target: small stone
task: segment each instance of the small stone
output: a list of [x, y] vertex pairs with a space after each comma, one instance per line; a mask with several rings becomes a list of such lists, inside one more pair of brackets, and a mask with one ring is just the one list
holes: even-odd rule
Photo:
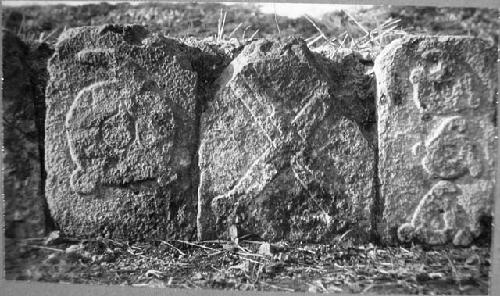
[[228, 250], [229, 251], [234, 252], [238, 251], [238, 248], [236, 244], [234, 243], [228, 243], [230, 244], [225, 244], [222, 246], [224, 250]]
[[431, 279], [441, 279], [445, 276], [444, 273], [436, 272], [431, 272], [433, 273], [428, 273], [428, 277]]
[[229, 234], [231, 241], [235, 242], [237, 241], [239, 236], [238, 235], [238, 227], [234, 224], [229, 227]]
[[81, 253], [81, 257], [84, 259], [91, 259], [92, 255], [89, 251], [84, 251]]
[[84, 249], [82, 245], [71, 245], [70, 247], [66, 248], [65, 252], [67, 256], [68, 260], [73, 260], [71, 261], [77, 260], [83, 258], [83, 251]]
[[311, 293], [317, 293], [318, 291], [318, 287], [314, 285], [309, 284], [308, 292]]
[[398, 228], [398, 239], [403, 242], [409, 242], [413, 240], [415, 233], [415, 227], [410, 223], [405, 223]]
[[455, 235], [453, 239], [453, 244], [456, 246], [463, 246], [461, 247], [469, 246], [472, 242], [473, 238], [472, 235], [468, 229], [460, 229]]
[[477, 254], [473, 254], [466, 259], [465, 264], [468, 265], [476, 265], [480, 263], [481, 261], [481, 259], [479, 255]]
[[104, 257], [104, 255], [92, 255], [91, 257], [91, 261], [95, 263], [98, 263], [102, 261]]
[[274, 249], [270, 243], [264, 242], [266, 243], [261, 244], [258, 251], [259, 254], [267, 256], [273, 256], [274, 250]]
[[203, 273], [197, 272], [190, 278], [193, 280], [200, 280], [204, 279], [204, 276], [201, 274]]
[[59, 257], [60, 257], [59, 253], [51, 253], [53, 254], [49, 254], [46, 260], [47, 263], [53, 264], [58, 262], [59, 261]]
[[60, 231], [58, 230], [54, 231], [52, 231], [49, 235], [45, 241], [46, 246], [47, 245], [51, 245], [59, 243], [62, 240], [60, 235]]
[[77, 253], [83, 250], [83, 246], [79, 245], [72, 245], [65, 249], [66, 254], [67, 254]]

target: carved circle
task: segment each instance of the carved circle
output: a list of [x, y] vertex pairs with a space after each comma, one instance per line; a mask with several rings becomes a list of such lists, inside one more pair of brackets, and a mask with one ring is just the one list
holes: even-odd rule
[[[168, 99], [157, 93], [152, 92], [140, 93], [132, 93], [120, 90], [120, 84], [115, 81], [105, 81], [96, 83], [80, 91], [67, 114], [66, 129], [71, 156], [77, 167], [70, 178], [70, 185], [76, 191], [83, 194], [92, 193], [97, 186], [108, 184], [125, 184], [146, 178], [155, 178], [166, 160], [173, 146], [174, 126], [175, 118], [168, 104]], [[133, 85], [128, 88], [134, 90]]]
[[426, 157], [424, 159], [424, 167], [433, 174], [444, 179], [452, 179], [457, 178], [463, 175], [467, 172], [467, 167], [461, 152], [461, 147], [456, 143], [438, 143], [428, 148]]
[[477, 74], [471, 72], [470, 67], [467, 62], [459, 61], [452, 63], [444, 56], [447, 54], [439, 50], [430, 50], [422, 53], [422, 63], [411, 70], [409, 77], [409, 81], [413, 84], [414, 100], [421, 112], [427, 112], [435, 115], [456, 114], [471, 108], [476, 109], [481, 106], [482, 98], [480, 86], [481, 82], [475, 78]]

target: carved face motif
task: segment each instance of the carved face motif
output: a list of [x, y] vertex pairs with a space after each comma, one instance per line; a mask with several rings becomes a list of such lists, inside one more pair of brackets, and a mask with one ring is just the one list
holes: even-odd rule
[[[132, 182], [159, 178], [161, 166], [158, 158], [168, 162], [169, 153], [172, 143], [170, 139], [174, 137], [174, 120], [173, 115], [164, 98], [159, 94], [153, 91], [129, 93], [120, 89], [120, 83], [116, 81], [106, 81], [94, 84], [80, 91], [74, 101], [66, 118], [66, 133], [72, 159], [76, 166], [71, 177], [71, 185], [74, 190], [81, 193], [90, 193], [99, 185], [122, 185]], [[140, 89], [132, 86], [126, 89]]]
[[446, 181], [440, 181], [432, 187], [430, 191], [424, 197], [414, 215], [412, 222], [416, 227], [423, 227], [435, 230], [444, 230], [455, 227], [455, 209], [457, 201], [457, 196], [461, 194], [460, 190], [453, 183]]
[[452, 117], [440, 125], [430, 139], [426, 144], [426, 154], [422, 162], [424, 169], [431, 175], [439, 177], [443, 179], [454, 179], [462, 176], [469, 172], [471, 176], [476, 177], [481, 173], [481, 162], [478, 153], [479, 153], [477, 145], [471, 141], [467, 134], [467, 122], [464, 118], [456, 117]]
[[482, 100], [481, 80], [469, 70], [470, 66], [468, 64], [455, 61], [446, 56], [447, 54], [439, 50], [430, 50], [423, 53], [421, 63], [411, 71], [409, 79], [413, 86], [413, 99], [415, 103], [422, 112], [426, 112], [437, 115], [453, 115], [468, 109], [475, 109], [479, 107]]
[[404, 240], [415, 236], [419, 241], [424, 241], [430, 244], [443, 244], [449, 241], [456, 233], [458, 229], [465, 231], [463, 227], [468, 219], [462, 207], [458, 202], [457, 197], [462, 194], [461, 190], [450, 181], [441, 180], [433, 186], [420, 202], [414, 213], [411, 223], [404, 224], [398, 229], [399, 235]]

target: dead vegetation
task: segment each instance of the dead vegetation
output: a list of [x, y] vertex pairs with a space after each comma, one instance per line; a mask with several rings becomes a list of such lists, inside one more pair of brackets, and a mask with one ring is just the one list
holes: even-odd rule
[[329, 13], [316, 19], [306, 15], [297, 19], [291, 19], [273, 14], [260, 13], [256, 6], [248, 5], [227, 6], [216, 3], [157, 3], [128, 4], [120, 3], [113, 5], [105, 3], [76, 6], [55, 5], [51, 6], [30, 6], [22, 8], [12, 8], [6, 7], [2, 10], [3, 27], [11, 29], [26, 40], [36, 40], [53, 44], [65, 29], [80, 26], [99, 25], [107, 23], [124, 24], [132, 23], [146, 26], [150, 31], [181, 38], [194, 37], [201, 39], [211, 37], [218, 41], [236, 39], [241, 45], [252, 38], [297, 36], [306, 40], [312, 48], [328, 43], [340, 48], [348, 48], [361, 52], [368, 56], [375, 56], [382, 48], [393, 40], [407, 34], [418, 33], [445, 35], [461, 35], [478, 36], [498, 42], [497, 32], [500, 27], [497, 9], [466, 8], [407, 7], [375, 6], [352, 12], [341, 10]]
[[8, 253], [17, 255], [6, 257], [7, 279], [40, 281], [60, 283], [74, 283], [120, 285], [139, 287], [161, 287], [197, 289], [213, 288], [217, 289], [330, 293], [335, 292], [356, 293], [445, 294], [488, 294], [488, 274], [491, 262], [488, 248], [475, 247], [457, 249], [445, 246], [425, 249], [419, 246], [397, 247], [378, 247], [374, 245], [354, 245], [348, 240], [329, 245], [319, 245], [280, 243], [271, 244], [263, 241], [241, 241], [237, 243], [226, 241], [191, 242], [178, 240], [137, 243], [118, 241], [103, 238], [83, 240], [60, 237], [55, 231], [49, 239], [8, 240], [6, 246]]

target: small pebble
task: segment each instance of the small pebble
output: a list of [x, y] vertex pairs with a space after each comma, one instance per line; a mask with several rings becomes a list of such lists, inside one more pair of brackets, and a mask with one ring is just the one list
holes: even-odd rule
[[59, 260], [59, 254], [57, 253], [53, 253], [49, 255], [48, 256], [46, 260], [47, 263], [49, 263], [53, 264], [58, 262]]

